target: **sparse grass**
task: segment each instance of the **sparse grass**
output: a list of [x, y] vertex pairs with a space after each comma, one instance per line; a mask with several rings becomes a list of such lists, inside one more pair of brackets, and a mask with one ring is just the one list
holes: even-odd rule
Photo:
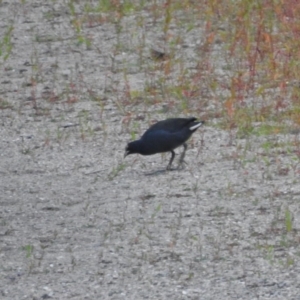
[[14, 106], [7, 101], [1, 98], [0, 99], [0, 109], [12, 109], [13, 107]]
[[123, 163], [121, 163], [119, 164], [111, 170], [109, 174], [108, 175], [108, 179], [111, 180], [112, 180], [119, 175], [119, 173], [123, 171], [125, 169], [126, 165]]
[[291, 231], [293, 228], [292, 214], [291, 213], [288, 207], [287, 209], [286, 207], [285, 212], [285, 225], [287, 233], [291, 232]]
[[28, 244], [28, 245], [23, 246], [22, 249], [23, 250], [26, 252], [26, 258], [30, 258], [32, 256], [33, 250], [34, 249], [33, 245]]
[[[144, 90], [133, 89], [128, 78], [130, 72], [127, 66], [132, 63], [124, 57], [121, 68], [112, 67], [116, 73], [122, 72], [126, 83], [123, 95], [118, 93], [116, 103], [123, 115], [128, 113], [127, 102], [137, 106], [141, 98], [152, 99], [144, 103], [145, 108], [154, 103], [168, 103], [180, 113], [189, 114], [193, 111], [203, 115], [210, 115], [209, 104], [214, 106], [214, 116], [218, 118], [221, 127], [227, 130], [238, 129], [237, 136], [242, 138], [254, 134], [275, 134], [285, 132], [286, 122], [292, 120], [296, 126], [300, 123], [299, 108], [300, 104], [299, 71], [300, 59], [297, 53], [300, 27], [297, 21], [300, 14], [300, 6], [291, 0], [280, 2], [266, 1], [262, 2], [242, 0], [235, 2], [223, 0], [217, 4], [213, 1], [158, 1], [152, 2], [128, 0], [122, 2], [102, 0], [86, 3], [81, 7], [77, 1], [69, 0], [67, 5], [78, 44], [84, 44], [88, 50], [96, 47], [93, 36], [86, 29], [105, 24], [114, 25], [117, 38], [115, 51], [109, 53], [114, 62], [121, 50], [129, 54], [136, 53], [139, 58], [138, 66], [145, 75]], [[167, 58], [160, 60], [148, 58], [147, 32], [142, 32], [149, 21], [155, 30], [161, 33], [161, 40], [150, 49], [162, 48]], [[9, 56], [12, 49], [11, 37], [13, 33], [13, 25], [7, 28], [0, 44], [0, 55], [5, 61]], [[37, 105], [35, 86], [42, 80], [38, 56], [34, 54], [32, 66], [35, 74], [31, 80], [33, 103]], [[127, 16], [138, 16], [136, 23], [131, 24], [131, 29], [135, 29], [131, 36], [133, 44], [129, 44], [120, 37], [127, 28]], [[37, 36], [36, 42], [55, 42], [45, 36]], [[66, 100], [70, 104], [78, 101], [76, 93]], [[56, 12], [47, 12], [46, 17], [54, 17]], [[254, 122], [262, 122], [261, 127], [253, 127]], [[193, 48], [193, 53], [189, 57], [185, 54]], [[198, 41], [199, 45], [195, 47], [192, 41]], [[9, 107], [3, 102], [2, 108]], [[294, 6], [291, 11], [290, 7], [292, 2]]]
[[13, 43], [12, 45], [11, 39], [13, 32], [14, 28], [13, 25], [10, 25], [6, 30], [3, 36], [1, 37], [0, 42], [0, 58], [4, 60], [2, 61], [6, 61], [9, 57], [13, 48]]

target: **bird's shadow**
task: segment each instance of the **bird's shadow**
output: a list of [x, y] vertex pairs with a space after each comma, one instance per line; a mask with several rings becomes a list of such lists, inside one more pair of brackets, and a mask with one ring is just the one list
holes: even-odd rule
[[162, 169], [149, 172], [145, 173], [145, 176], [152, 176], [166, 174], [173, 171], [179, 171], [183, 169], [179, 168], [174, 168], [172, 169]]

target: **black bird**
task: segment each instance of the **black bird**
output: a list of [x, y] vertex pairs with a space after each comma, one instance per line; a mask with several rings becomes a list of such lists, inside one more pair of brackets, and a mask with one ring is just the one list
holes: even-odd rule
[[167, 152], [171, 152], [171, 157], [168, 165], [166, 170], [170, 170], [172, 163], [174, 159], [175, 155], [174, 149], [182, 145], [184, 146], [184, 150], [180, 157], [179, 162], [179, 168], [184, 161], [185, 153], [187, 149], [187, 144], [185, 143], [191, 136], [205, 121], [196, 121], [197, 119], [193, 117], [190, 118], [173, 118], [160, 121], [151, 126], [142, 136], [139, 140], [134, 141], [127, 144], [124, 157], [128, 156], [127, 155], [136, 153], [144, 155], [150, 155], [158, 153]]

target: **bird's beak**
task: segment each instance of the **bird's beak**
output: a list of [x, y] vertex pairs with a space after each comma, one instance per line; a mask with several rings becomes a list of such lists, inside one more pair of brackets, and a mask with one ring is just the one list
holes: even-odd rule
[[129, 151], [127, 150], [125, 150], [124, 157], [125, 158], [129, 153]]

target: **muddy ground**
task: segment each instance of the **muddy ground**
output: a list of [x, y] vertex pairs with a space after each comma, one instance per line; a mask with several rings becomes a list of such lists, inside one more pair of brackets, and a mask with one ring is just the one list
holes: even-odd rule
[[[207, 124], [195, 133], [190, 141], [186, 157], [187, 165], [183, 170], [164, 171], [170, 154], [145, 157], [134, 155], [122, 159], [126, 143], [141, 134], [152, 122], [174, 116], [194, 115], [205, 119], [205, 108], [201, 109], [201, 99], [191, 101], [189, 110], [182, 110], [171, 98], [157, 102], [150, 98], [145, 101], [140, 96], [134, 101], [128, 101], [128, 88], [134, 96], [144, 89], [146, 83], [154, 85], [162, 75], [159, 70], [150, 69], [157, 63], [148, 57], [153, 45], [159, 48], [161, 41], [159, 22], [155, 23], [147, 10], [129, 14], [122, 19], [122, 31], [117, 35], [117, 26], [107, 19], [110, 13], [102, 14], [100, 19], [90, 23], [82, 21], [82, 36], [91, 39], [91, 44], [82, 42], [76, 33], [74, 20], [82, 20], [83, 1], [74, 2], [76, 14], [72, 14], [68, 1], [0, 1], [0, 36], [2, 41], [9, 26], [13, 26], [11, 41], [12, 49], [7, 61], [1, 55], [0, 80], [1, 123], [0, 154], [0, 299], [263, 299], [300, 299], [299, 203], [300, 195], [298, 157], [292, 143], [299, 137], [292, 132], [280, 135], [238, 137], [232, 132], [223, 131], [216, 126], [217, 120], [206, 120]], [[193, 53], [201, 39], [201, 29], [187, 33], [178, 54], [188, 68], [193, 66]], [[137, 27], [137, 19], [142, 17], [144, 26]], [[276, 144], [284, 147], [268, 147]]]

